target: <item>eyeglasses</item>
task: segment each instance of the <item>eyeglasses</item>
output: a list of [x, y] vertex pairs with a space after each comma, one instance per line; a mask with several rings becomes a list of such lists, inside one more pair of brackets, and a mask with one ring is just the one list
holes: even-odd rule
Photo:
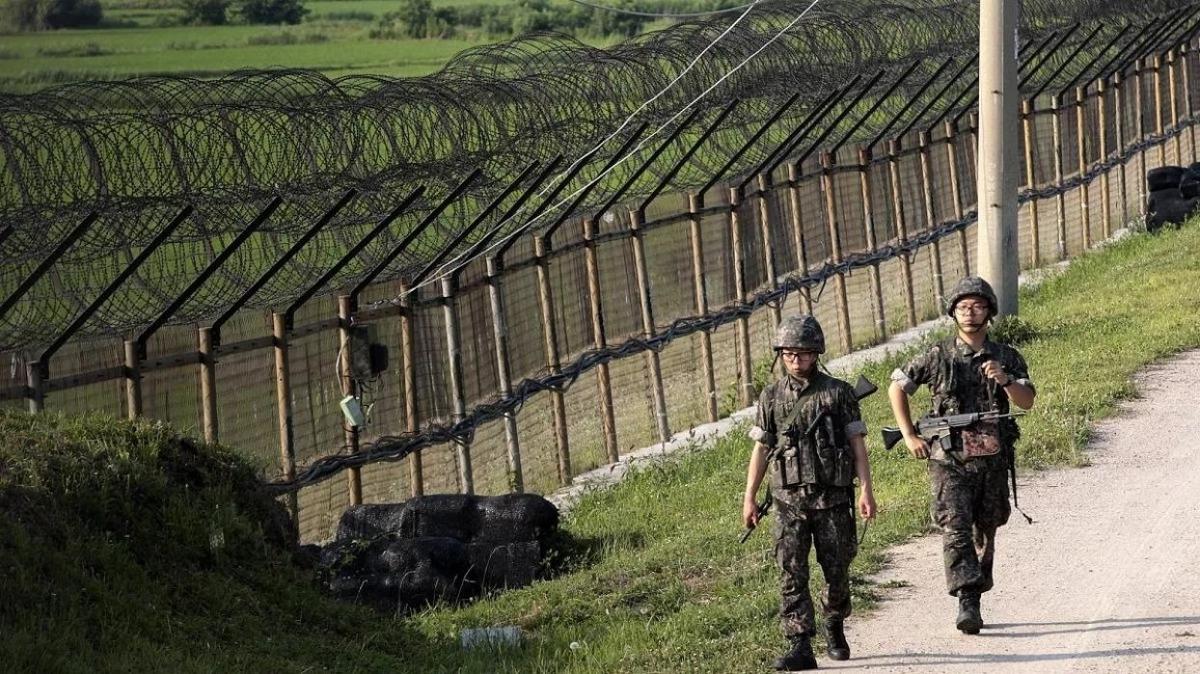
[[990, 305], [983, 303], [960, 303], [954, 306], [954, 312], [958, 314], [979, 313], [987, 313], [990, 309]]
[[790, 351], [784, 350], [780, 352], [781, 357], [787, 360], [798, 361], [810, 357], [815, 357], [816, 353], [812, 351]]

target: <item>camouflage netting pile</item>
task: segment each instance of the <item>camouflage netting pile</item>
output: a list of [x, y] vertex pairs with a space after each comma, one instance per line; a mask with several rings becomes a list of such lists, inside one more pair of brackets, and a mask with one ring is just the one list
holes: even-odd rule
[[533, 494], [509, 494], [495, 497], [449, 494], [416, 497], [403, 503], [352, 506], [343, 514], [335, 540], [320, 552], [319, 572], [323, 583], [335, 597], [390, 610], [417, 607], [436, 601], [461, 601], [491, 591], [528, 585], [541, 575], [545, 558], [558, 527], [558, 510], [548, 500]]

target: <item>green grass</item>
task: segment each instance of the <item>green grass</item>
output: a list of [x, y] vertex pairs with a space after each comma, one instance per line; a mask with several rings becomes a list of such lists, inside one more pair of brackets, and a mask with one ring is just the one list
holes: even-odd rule
[[[563, 523], [575, 542], [559, 562], [568, 572], [554, 579], [463, 607], [430, 609], [404, 620], [373, 615], [320, 598], [278, 548], [261, 542], [266, 506], [243, 490], [249, 469], [223, 450], [212, 460], [160, 427], [94, 419], [77, 421], [9, 414], [0, 417], [0, 591], [5, 596], [0, 656], [16, 669], [221, 671], [251, 669], [270, 670], [529, 672], [728, 672], [761, 669], [781, 646], [776, 624], [777, 582], [766, 531], [738, 546], [740, 501], [749, 443], [741, 432], [660, 465], [647, 466], [613, 489], [590, 494]], [[1017, 449], [1023, 466], [1080, 465], [1089, 424], [1135, 392], [1129, 377], [1148, 362], [1200, 345], [1199, 299], [1178, 290], [1200, 284], [1200, 226], [1153, 236], [1139, 235], [1078, 259], [1064, 274], [1022, 295], [1022, 323], [1005, 330], [1024, 333], [1021, 344], [1040, 394], [1034, 411], [1021, 421], [1024, 437]], [[867, 609], [882, 591], [864, 579], [881, 564], [886, 547], [926, 530], [928, 496], [923, 464], [879, 447], [877, 428], [891, 422], [884, 395], [877, 394], [864, 403], [880, 513], [852, 570], [857, 609]], [[522, 625], [528, 638], [522, 646], [494, 652], [463, 653], [457, 637], [463, 627]], [[867, 368], [866, 374], [881, 385], [900, 357]]]
[[[495, 41], [468, 31], [463, 38], [378, 40], [368, 38], [368, 32], [384, 14], [399, 10], [400, 0], [321, 0], [305, 3], [311, 14], [298, 26], [256, 26], [250, 25], [194, 26], [162, 25], [176, 21], [180, 13], [168, 3], [137, 1], [104, 6], [106, 27], [4, 35], [3, 56], [0, 60], [0, 91], [26, 92], [55, 84], [87, 80], [166, 74], [212, 77], [235, 70], [286, 67], [318, 70], [332, 76], [361, 73], [398, 76], [419, 76], [436, 71], [460, 50]], [[434, 6], [477, 4], [502, 0], [436, 0]], [[280, 44], [294, 35], [299, 43]], [[611, 38], [592, 42], [609, 44]]]

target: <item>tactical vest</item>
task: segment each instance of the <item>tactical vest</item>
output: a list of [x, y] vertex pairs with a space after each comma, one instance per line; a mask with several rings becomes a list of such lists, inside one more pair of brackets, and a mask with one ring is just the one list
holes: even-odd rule
[[[938, 365], [941, 384], [938, 390], [933, 391], [931, 416], [938, 416], [991, 411], [987, 398], [987, 387], [989, 383], [972, 361], [964, 361], [956, 355], [958, 346], [956, 337], [952, 336], [941, 343], [942, 357]], [[1001, 442], [1010, 447], [1020, 436], [1019, 428], [1013, 419], [1004, 419], [999, 422]], [[1008, 398], [997, 386], [993, 392], [995, 409], [1006, 414], [1009, 410]], [[954, 433], [952, 439], [956, 451], [962, 451], [960, 433]]]
[[792, 490], [804, 486], [843, 487], [851, 486], [855, 475], [853, 454], [846, 436], [844, 420], [840, 419], [833, 408], [834, 389], [827, 377], [819, 373], [801, 394], [787, 414], [780, 419], [777, 436], [777, 453], [772, 478], [772, 487]]

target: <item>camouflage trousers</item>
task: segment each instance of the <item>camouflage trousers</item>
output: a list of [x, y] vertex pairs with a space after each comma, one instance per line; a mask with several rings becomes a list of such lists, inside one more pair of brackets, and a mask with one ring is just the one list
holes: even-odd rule
[[945, 577], [949, 594], [957, 597], [962, 590], [981, 593], [992, 589], [996, 529], [1007, 522], [1011, 511], [1007, 478], [1005, 470], [972, 470], [956, 464], [928, 461], [928, 467], [932, 492], [932, 518], [942, 531]]
[[856, 528], [853, 511], [848, 504], [825, 509], [805, 509], [776, 501], [778, 509], [775, 527], [775, 555], [781, 574], [781, 628], [786, 637], [815, 633], [814, 608], [809, 589], [809, 553], [813, 547], [827, 582], [820, 598], [825, 619], [844, 619], [852, 613], [849, 580], [849, 566], [857, 552]]

